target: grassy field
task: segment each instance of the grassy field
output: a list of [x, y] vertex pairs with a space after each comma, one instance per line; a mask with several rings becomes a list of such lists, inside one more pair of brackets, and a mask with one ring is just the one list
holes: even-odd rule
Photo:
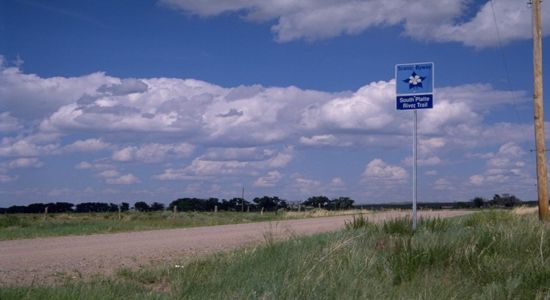
[[97, 278], [90, 281], [68, 281], [57, 287], [5, 287], [0, 290], [0, 299], [230, 299], [363, 299], [396, 298], [433, 299], [546, 299], [550, 297], [550, 227], [539, 223], [533, 214], [518, 215], [508, 211], [489, 211], [450, 220], [446, 219], [424, 220], [419, 223], [419, 230], [413, 235], [409, 228], [409, 220], [404, 219], [375, 224], [358, 220], [343, 231], [277, 242], [268, 237], [262, 246], [217, 254], [182, 264], [135, 271], [121, 269], [114, 278]]
[[0, 240], [70, 235], [81, 235], [99, 233], [106, 233], [159, 229], [218, 225], [281, 220], [357, 213], [362, 212], [357, 210], [341, 211], [312, 210], [307, 212], [285, 212], [261, 214], [257, 212], [244, 213], [240, 212], [180, 212], [176, 214], [169, 212], [124, 212], [120, 216], [116, 213], [76, 213], [48, 214], [45, 218], [44, 214], [10, 214], [0, 215]]

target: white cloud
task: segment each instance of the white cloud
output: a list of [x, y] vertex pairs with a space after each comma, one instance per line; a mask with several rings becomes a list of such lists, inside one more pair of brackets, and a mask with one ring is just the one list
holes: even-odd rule
[[469, 181], [471, 184], [479, 186], [483, 184], [484, 182], [484, 177], [481, 175], [472, 175], [471, 177], [470, 175]]
[[314, 179], [307, 178], [299, 174], [294, 174], [291, 176], [294, 181], [292, 184], [293, 188], [303, 195], [311, 195], [318, 194], [322, 193], [322, 182]]
[[264, 160], [273, 155], [274, 150], [265, 148], [253, 147], [247, 147], [239, 148], [231, 147], [221, 148], [217, 147], [215, 148], [211, 148], [202, 156], [206, 159], [223, 161], [224, 160], [252, 161]]
[[501, 185], [506, 183], [510, 186], [520, 184], [528, 184], [532, 182], [532, 177], [525, 169], [526, 163], [522, 160], [525, 153], [523, 149], [513, 142], [502, 144], [496, 153], [488, 153], [478, 156], [486, 159], [486, 168], [481, 174], [477, 174], [470, 176], [469, 181], [472, 185], [479, 186], [484, 185], [488, 186], [492, 184], [497, 184]]
[[119, 177], [120, 175], [120, 173], [118, 171], [114, 170], [105, 170], [107, 171], [100, 172], [98, 175], [104, 178], [110, 178]]
[[75, 166], [75, 169], [83, 170], [88, 169], [90, 169], [94, 166], [90, 163], [85, 161], [83, 161], [79, 163]]
[[320, 128], [330, 128], [342, 130], [380, 130], [385, 128], [394, 121], [395, 116], [394, 105], [391, 100], [395, 92], [395, 82], [392, 80], [388, 82], [381, 81], [371, 83], [361, 88], [351, 96], [347, 97], [338, 97], [320, 106], [310, 106], [302, 115], [302, 123], [307, 129]]
[[0, 142], [0, 156], [35, 156], [51, 154], [55, 152], [60, 146], [56, 144], [52, 144], [40, 145], [35, 143], [30, 140], [26, 139], [8, 138], [3, 138]]
[[434, 182], [433, 187], [436, 190], [453, 190], [455, 189], [452, 183], [448, 180], [444, 178], [439, 178]]
[[164, 161], [169, 155], [182, 158], [187, 157], [193, 153], [194, 146], [186, 143], [176, 144], [162, 144], [153, 143], [137, 146], [132, 146], [117, 150], [112, 154], [112, 160], [121, 162], [138, 161], [148, 163], [155, 163]]
[[402, 181], [408, 178], [408, 175], [405, 169], [401, 167], [387, 164], [381, 159], [374, 159], [368, 163], [363, 174], [363, 179], [369, 181], [367, 180]]
[[321, 146], [338, 145], [338, 140], [335, 135], [330, 134], [327, 134], [323, 135], [316, 135], [309, 137], [300, 137], [300, 143], [305, 145], [312, 146]]
[[86, 161], [81, 161], [81, 162], [76, 165], [75, 164], [75, 169], [82, 170], [107, 170], [112, 169], [115, 167], [114, 166], [108, 163], [100, 162], [91, 163]]
[[264, 176], [260, 177], [254, 182], [254, 186], [257, 187], [272, 187], [276, 185], [281, 179], [284, 176], [278, 171], [270, 171]]
[[12, 132], [17, 131], [22, 129], [22, 125], [19, 122], [17, 118], [11, 116], [9, 112], [4, 112], [0, 114], [0, 132]]
[[129, 174], [121, 175], [119, 171], [112, 169], [108, 170], [106, 170], [99, 173], [98, 176], [104, 179], [107, 184], [124, 185], [132, 184], [142, 182], [136, 176], [130, 173]]
[[[531, 24], [531, 9], [526, 2], [510, 0], [502, 0], [498, 1], [488, 1], [484, 4], [473, 18], [463, 23], [455, 24], [445, 24], [437, 29], [432, 36], [433, 39], [441, 41], [453, 41], [460, 42], [466, 45], [480, 48], [490, 46], [497, 46], [499, 43], [499, 37], [503, 44], [517, 40], [522, 40], [530, 38], [532, 33]], [[542, 15], [548, 15], [550, 11], [548, 6], [543, 4], [542, 7]], [[547, 31], [549, 27], [546, 23], [543, 31]], [[495, 26], [495, 18], [497, 25]]]
[[[295, 87], [265, 87], [258, 85], [226, 88], [201, 81], [163, 78], [129, 80], [98, 75], [74, 78], [82, 87], [69, 100], [57, 101], [50, 112], [43, 115], [43, 121], [35, 120], [21, 112], [22, 119], [10, 110], [0, 116], [9, 123], [6, 127], [15, 129], [12, 136], [0, 138], [0, 156], [13, 160], [35, 158], [37, 165], [48, 160], [44, 156], [65, 154], [73, 151], [79, 162], [73, 168], [90, 171], [90, 175], [112, 184], [137, 183], [140, 179], [124, 170], [122, 162], [140, 162], [158, 165], [139, 165], [141, 172], [161, 170], [146, 176], [159, 180], [200, 180], [210, 183], [244, 181], [266, 186], [275, 184], [276, 174], [290, 174], [304, 166], [301, 159], [313, 151], [310, 146], [362, 147], [369, 161], [359, 183], [367, 189], [366, 195], [374, 195], [373, 185], [379, 185], [381, 198], [385, 187], [402, 183], [409, 178], [401, 166], [388, 164], [380, 158], [387, 152], [392, 161], [409, 153], [412, 119], [395, 110], [395, 86], [392, 80], [369, 83], [356, 90], [339, 93], [306, 90]], [[528, 180], [525, 169], [529, 162], [519, 148], [532, 141], [532, 124], [498, 123], [484, 118], [504, 106], [531, 107], [525, 92], [495, 90], [491, 85], [464, 85], [456, 87], [438, 88], [434, 110], [420, 112], [420, 126], [419, 163], [433, 168], [444, 164], [451, 167], [462, 159], [481, 158], [455, 155], [461, 151], [472, 153], [479, 147], [503, 146], [494, 153], [483, 154], [486, 169], [465, 176], [464, 181], [507, 184], [518, 178]], [[295, 175], [288, 180], [287, 190], [302, 193], [357, 188], [356, 182], [342, 183], [338, 177], [322, 181]], [[32, 75], [32, 82], [43, 84], [51, 79]], [[7, 159], [2, 181], [16, 180], [8, 174]], [[0, 80], [0, 90], [10, 89], [5, 80]], [[18, 70], [12, 78], [26, 79]], [[63, 78], [56, 78], [62, 84], [70, 84]], [[40, 95], [33, 95], [29, 105]], [[100, 150], [113, 151], [108, 156]], [[44, 93], [43, 89], [36, 89], [37, 93]], [[28, 87], [28, 93], [35, 89]]]
[[[165, 169], [163, 173], [154, 176], [155, 179], [164, 180], [172, 180], [195, 179], [207, 177], [214, 177], [240, 175], [255, 176], [261, 171], [268, 169], [278, 168], [282, 168], [289, 164], [293, 157], [293, 147], [287, 147], [279, 151], [269, 149], [263, 149], [263, 151], [255, 148], [241, 151], [236, 149], [231, 149], [227, 153], [221, 152], [216, 149], [212, 152], [207, 152], [207, 154], [196, 158], [189, 165], [184, 168], [180, 169], [171, 168]], [[253, 154], [249, 157], [243, 156], [244, 153]], [[222, 154], [230, 154], [226, 157]]]
[[86, 95], [93, 95], [98, 87], [114, 80], [102, 73], [95, 73], [85, 76], [68, 78], [64, 77], [58, 77], [42, 78], [34, 74], [24, 74], [16, 67], [6, 67], [0, 63], [0, 87], [8, 87], [6, 88], [0, 88], [0, 111], [9, 112], [13, 116], [19, 119], [37, 119], [49, 115], [63, 105], [69, 104], [75, 102], [80, 98]]
[[7, 183], [13, 181], [15, 181], [17, 178], [17, 176], [11, 176], [4, 174], [0, 174], [0, 183]]
[[117, 177], [110, 177], [106, 179], [106, 183], [108, 184], [127, 185], [131, 184], [138, 183], [140, 182], [139, 178], [138, 178], [132, 174], [128, 174]]
[[200, 179], [195, 176], [189, 175], [186, 174], [184, 169], [179, 169], [169, 168], [164, 170], [161, 174], [154, 175], [153, 178], [159, 180], [164, 181], [185, 180], [189, 180]]
[[[317, 146], [395, 146], [401, 144], [411, 128], [411, 120], [395, 110], [395, 85], [393, 80], [373, 82], [365, 85], [354, 92], [331, 93], [288, 87], [239, 86], [234, 88], [225, 88], [199, 80], [165, 78], [143, 79], [122, 79], [101, 75], [76, 77], [80, 91], [71, 101], [57, 102], [57, 110], [44, 118], [32, 136], [3, 139], [0, 145], [0, 156], [35, 156], [55, 152], [56, 142], [65, 141], [63, 137], [72, 135], [76, 131], [90, 132], [99, 138], [75, 141], [63, 148], [70, 151], [115, 149], [111, 159], [118, 161], [135, 161], [158, 163], [174, 157], [187, 157], [192, 154], [195, 145], [204, 145], [210, 148], [249, 149], [277, 144]], [[484, 112], [505, 103], [521, 104], [529, 100], [523, 92], [501, 91], [493, 89], [490, 85], [470, 85], [438, 89], [434, 109], [422, 112], [420, 119], [420, 131], [424, 134], [434, 135], [432, 148], [442, 141], [448, 148], [461, 143], [475, 143], [481, 139], [469, 136], [491, 135], [482, 124]], [[150, 143], [141, 145], [120, 145], [118, 136], [130, 140], [136, 134], [148, 135]], [[185, 143], [165, 144], [174, 137], [184, 139]], [[33, 75], [34, 84], [50, 80]], [[62, 84], [70, 84], [67, 78], [56, 78]], [[503, 135], [493, 135], [492, 140], [497, 139]], [[451, 139], [436, 136], [451, 135]], [[25, 80], [19, 77], [11, 80]], [[217, 150], [221, 152], [238, 150]], [[431, 157], [439, 156], [432, 152]]]
[[38, 158], [32, 157], [34, 158], [19, 158], [11, 161], [7, 163], [7, 165], [10, 169], [23, 168], [39, 168], [43, 166], [44, 164]]
[[342, 191], [346, 189], [347, 187], [346, 183], [345, 182], [342, 178], [338, 177], [333, 177], [335, 178], [332, 178], [329, 184], [329, 188], [333, 191]]
[[78, 140], [69, 145], [65, 146], [63, 150], [70, 152], [94, 152], [103, 150], [108, 148], [111, 146], [107, 143], [106, 143], [100, 139], [96, 139], [90, 138], [91, 139], [82, 140]]
[[134, 158], [134, 152], [136, 151], [136, 147], [127, 147], [120, 150], [115, 151], [112, 156], [113, 161], [118, 161], [123, 162], [132, 161]]
[[[346, 34], [358, 34], [374, 27], [402, 26], [406, 36], [421, 40], [433, 40], [443, 42], [459, 42], [469, 46], [480, 47], [495, 46], [499, 44], [498, 35], [503, 43], [530, 38], [530, 9], [525, 2], [512, 0], [488, 1], [476, 11], [471, 11], [477, 7], [475, 2], [460, 0], [423, 0], [419, 1], [395, 0], [391, 1], [371, 0], [316, 1], [312, 0], [298, 1], [286, 1], [282, 0], [266, 1], [258, 0], [244, 1], [238, 0], [218, 1], [160, 0], [163, 4], [188, 14], [203, 16], [215, 16], [227, 13], [235, 13], [243, 16], [245, 20], [257, 22], [276, 21], [271, 29], [279, 42], [286, 42], [299, 39], [312, 40], [324, 39]], [[546, 5], [542, 5], [542, 15], [550, 15], [550, 8]], [[498, 33], [493, 14], [493, 8], [498, 26]], [[543, 32], [548, 32], [549, 27], [546, 23]], [[464, 19], [473, 12], [473, 18]]]

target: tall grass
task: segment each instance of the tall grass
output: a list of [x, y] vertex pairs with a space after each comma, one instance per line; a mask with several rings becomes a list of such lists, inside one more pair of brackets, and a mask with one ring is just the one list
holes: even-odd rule
[[166, 299], [376, 299], [384, 298], [401, 299], [470, 299], [474, 298], [507, 299], [541, 299], [550, 297], [550, 236], [548, 225], [541, 225], [533, 215], [518, 216], [510, 212], [493, 211], [479, 213], [451, 220], [443, 219], [420, 220], [416, 233], [409, 232], [410, 220], [405, 218], [378, 224], [364, 222], [362, 226], [350, 226], [343, 231], [276, 242], [268, 239], [263, 246], [214, 255], [173, 266], [136, 270], [121, 270], [113, 279], [100, 278], [87, 282], [69, 282], [57, 287], [11, 287], [0, 289], [0, 299], [68, 298], [93, 299], [116, 299], [121, 296], [121, 291], [129, 291], [125, 298]]

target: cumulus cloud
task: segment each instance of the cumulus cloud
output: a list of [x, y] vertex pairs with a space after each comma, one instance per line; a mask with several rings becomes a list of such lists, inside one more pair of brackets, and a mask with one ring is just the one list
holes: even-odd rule
[[[166, 144], [166, 140], [180, 139], [190, 144], [222, 148], [249, 148], [284, 143], [311, 146], [342, 146], [363, 145], [390, 146], [402, 143], [403, 135], [410, 133], [411, 121], [395, 110], [394, 103], [395, 84], [393, 80], [368, 83], [354, 92], [331, 93], [288, 87], [265, 87], [258, 85], [226, 88], [198, 80], [167, 78], [139, 79], [125, 79], [96, 74], [74, 78], [55, 78], [59, 85], [72, 85], [74, 95], [66, 98], [62, 93], [56, 94], [66, 100], [50, 102], [56, 109], [45, 115], [38, 128], [33, 128], [35, 136], [49, 137], [49, 142], [32, 140], [26, 137], [3, 139], [0, 145], [0, 156], [41, 155], [54, 149], [63, 136], [70, 136], [75, 132], [87, 132], [103, 138], [71, 141], [64, 149], [74, 151], [115, 149], [111, 158], [117, 161], [161, 162], [171, 155], [185, 157], [192, 147], [184, 146], [179, 150], [173, 148], [176, 143]], [[469, 133], [479, 136], [484, 112], [504, 103], [518, 105], [529, 102], [525, 92], [502, 91], [493, 89], [490, 85], [474, 85], [455, 87], [438, 88], [434, 109], [423, 112], [420, 119], [420, 129], [424, 134], [456, 136], [455, 142], [473, 140], [464, 137]], [[32, 87], [54, 79], [32, 75], [33, 83], [21, 84], [22, 94], [29, 95], [30, 103], [46, 92]], [[136, 134], [148, 135], [150, 143], [146, 145], [120, 145], [118, 141], [105, 138], [107, 134], [129, 139]], [[10, 122], [9, 129], [22, 124], [11, 113], [19, 109], [11, 104], [2, 116]], [[16, 69], [1, 75], [13, 81], [26, 80], [21, 72]], [[12, 89], [5, 81], [0, 80], [0, 91]], [[457, 145], [452, 140], [448, 140], [449, 146]], [[369, 134], [360, 139], [357, 134]], [[78, 82], [73, 87], [71, 79]]]
[[299, 193], [303, 195], [312, 195], [320, 193], [323, 185], [321, 181], [309, 178], [306, 177], [300, 174], [294, 174], [290, 177], [293, 179], [292, 187]]
[[[517, 40], [522, 40], [530, 38], [532, 33], [531, 22], [532, 18], [531, 13], [531, 9], [525, 2], [510, 0], [503, 0], [499, 1], [487, 1], [477, 12], [473, 18], [460, 23], [452, 24], [446, 24], [436, 29], [432, 38], [441, 41], [454, 41], [478, 48], [490, 46], [498, 46], [499, 40], [504, 44]], [[542, 5], [542, 15], [548, 15], [550, 12], [548, 5]], [[545, 24], [544, 32], [548, 30], [549, 26]]]
[[83, 161], [79, 163], [75, 166], [75, 169], [83, 170], [90, 169], [94, 166], [90, 163], [85, 161]]
[[65, 146], [64, 150], [68, 152], [93, 152], [100, 151], [106, 149], [110, 146], [108, 143], [106, 143], [100, 139], [96, 139], [92, 138], [90, 139], [82, 140], [78, 140], [69, 145]]
[[22, 129], [22, 126], [17, 119], [17, 118], [11, 116], [9, 112], [4, 112], [0, 114], [0, 132], [13, 132]]
[[264, 176], [260, 177], [254, 182], [254, 186], [257, 187], [272, 187], [276, 185], [281, 179], [284, 176], [278, 171], [270, 171]]
[[112, 169], [108, 170], [106, 170], [99, 173], [98, 172], [98, 176], [104, 179], [107, 184], [122, 185], [126, 185], [131, 184], [138, 183], [141, 181], [136, 176], [130, 173], [123, 175], [121, 175], [119, 171]]
[[0, 156], [35, 156], [52, 154], [59, 148], [59, 144], [49, 144], [41, 145], [30, 140], [23, 138], [3, 138], [0, 142]]
[[408, 178], [408, 174], [404, 168], [394, 165], [390, 165], [385, 162], [381, 159], [376, 158], [378, 159], [374, 159], [368, 163], [363, 174], [363, 180], [381, 180], [398, 181], [402, 181]]
[[139, 178], [132, 174], [127, 174], [120, 176], [116, 177], [112, 177], [106, 178], [106, 184], [127, 185], [141, 182], [140, 181]]
[[104, 84], [111, 82], [113, 79], [102, 73], [94, 73], [89, 75], [78, 77], [58, 77], [42, 78], [34, 74], [24, 74], [18, 67], [10, 67], [0, 64], [0, 87], [8, 87], [6, 88], [0, 88], [0, 111], [9, 112], [14, 117], [21, 119], [39, 119], [52, 113], [62, 106], [75, 102], [80, 98], [88, 94], [93, 95], [98, 87]]
[[151, 144], [146, 144], [139, 146], [133, 146], [127, 147], [117, 150], [113, 153], [112, 158], [115, 161], [123, 162], [138, 161], [148, 163], [157, 163], [165, 160], [168, 155], [172, 155], [176, 157], [188, 157], [194, 151], [194, 146], [186, 143], [174, 144], [161, 144], [153, 143]]
[[453, 184], [448, 180], [444, 178], [438, 178], [433, 184], [433, 188], [436, 190], [453, 190], [454, 188]]
[[103, 85], [97, 89], [98, 92], [103, 93], [108, 93], [114, 95], [126, 95], [136, 93], [143, 93], [147, 91], [148, 87], [146, 83], [141, 80], [137, 79], [130, 78], [128, 79], [124, 79], [117, 83]]
[[[124, 170], [124, 162], [145, 163], [140, 171], [157, 180], [193, 180], [255, 183], [257, 187], [279, 185], [284, 173], [291, 174], [313, 147], [362, 147], [370, 160], [363, 173], [357, 172], [361, 184], [372, 192], [372, 186], [382, 187], [408, 180], [407, 174], [401, 166], [389, 164], [378, 155], [386, 149], [401, 149], [410, 143], [412, 119], [395, 110], [395, 83], [391, 80], [368, 83], [354, 91], [335, 93], [288, 87], [241, 86], [230, 88], [192, 79], [159, 78], [149, 79], [128, 79], [109, 77], [100, 73], [74, 78], [43, 78], [4, 68], [0, 70], [0, 95], [10, 89], [12, 81], [27, 81], [16, 84], [21, 102], [31, 105], [50, 89], [60, 100], [51, 100], [46, 111], [31, 116], [15, 105], [7, 105], [7, 111], [0, 113], [1, 129], [10, 134], [0, 138], [0, 157], [4, 158], [3, 182], [13, 181], [18, 177], [8, 174], [10, 160], [13, 164], [35, 166], [48, 161], [45, 156], [71, 154], [81, 161], [73, 167], [110, 184], [129, 184], [141, 182], [135, 175]], [[472, 84], [455, 87], [443, 87], [436, 89], [437, 99], [432, 110], [424, 111], [419, 116], [421, 137], [419, 145], [420, 164], [436, 167], [464, 158], [449, 153], [458, 149], [473, 152], [478, 147], [504, 146], [493, 153], [483, 153], [486, 169], [465, 178], [472, 183], [509, 182], [514, 178], [526, 178], [524, 153], [515, 152], [521, 143], [532, 141], [532, 124], [494, 123], [486, 121], [486, 115], [507, 105], [531, 107], [525, 91], [508, 91], [498, 90], [489, 85]], [[322, 181], [299, 175], [284, 178], [289, 189], [301, 193], [320, 191], [330, 192], [354, 187], [355, 183], [345, 182], [338, 177]], [[70, 88], [56, 87], [52, 82], [62, 85], [74, 85]], [[400, 158], [406, 155], [392, 152]]]
[[75, 164], [75, 169], [82, 170], [103, 170], [112, 169], [115, 167], [111, 164], [102, 162], [96, 162], [92, 163], [85, 161], [81, 161], [81, 162], [76, 165]]
[[338, 97], [327, 102], [320, 106], [310, 106], [304, 112], [302, 116], [302, 123], [306, 128], [310, 129], [318, 127], [354, 131], [358, 131], [379, 130], [386, 127], [395, 120], [394, 105], [396, 104], [391, 101], [395, 94], [395, 82], [392, 80], [388, 82], [383, 81], [371, 83], [361, 88], [351, 96], [347, 97]]
[[[259, 22], [276, 21], [271, 29], [279, 42], [287, 42], [301, 39], [316, 40], [351, 34], [358, 34], [374, 27], [401, 26], [405, 35], [420, 40], [433, 40], [443, 42], [459, 42], [469, 46], [478, 47], [497, 46], [499, 42], [503, 43], [530, 38], [530, 9], [525, 2], [512, 0], [488, 1], [479, 7], [474, 2], [461, 0], [430, 0], [414, 1], [400, 0], [386, 1], [382, 0], [304, 1], [263, 1], [259, 0], [245, 1], [238, 0], [220, 1], [160, 0], [163, 4], [188, 14], [210, 17], [228, 13], [238, 14], [248, 21]], [[543, 15], [550, 15], [550, 7], [543, 5]], [[550, 26], [546, 24], [543, 32], [548, 32]]]
[[282, 168], [289, 164], [293, 158], [294, 149], [291, 147], [287, 147], [281, 150], [265, 149], [261, 151], [258, 149], [244, 149], [244, 151], [253, 154], [259, 154], [261, 155], [242, 156], [243, 153], [235, 149], [228, 151], [229, 157], [217, 156], [221, 153], [216, 153], [208, 152], [204, 155], [196, 158], [187, 166], [183, 168], [166, 168], [163, 173], [155, 175], [154, 178], [161, 180], [173, 180], [194, 179], [240, 175], [251, 176], [256, 176], [259, 172], [267, 169]]
[[341, 191], [345, 190], [347, 186], [345, 182], [342, 178], [338, 177], [333, 177], [335, 178], [332, 178], [329, 184], [329, 188], [333, 191]]
[[38, 158], [32, 157], [34, 158], [19, 158], [8, 162], [7, 164], [8, 168], [12, 169], [21, 168], [39, 168], [43, 166], [44, 164]]
[[526, 183], [531, 181], [532, 177], [525, 169], [526, 164], [523, 159], [525, 152], [523, 149], [513, 142], [509, 142], [500, 146], [497, 152], [493, 153], [486, 153], [480, 156], [486, 158], [486, 167], [483, 173], [473, 175], [469, 177], [469, 182], [473, 185], [477, 186], [493, 184], [502, 184], [506, 183], [511, 184]]

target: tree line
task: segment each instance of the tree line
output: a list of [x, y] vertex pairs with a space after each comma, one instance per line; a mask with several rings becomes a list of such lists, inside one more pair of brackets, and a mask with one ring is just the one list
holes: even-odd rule
[[7, 208], [0, 208], [0, 213], [61, 213], [74, 212], [78, 213], [127, 211], [131, 209], [138, 211], [145, 212], [169, 210], [186, 211], [212, 211], [216, 210], [231, 211], [271, 211], [300, 209], [299, 207], [317, 207], [330, 210], [341, 209], [349, 209], [353, 207], [354, 200], [347, 197], [340, 197], [332, 200], [325, 196], [319, 196], [311, 197], [304, 201], [297, 204], [292, 204], [287, 201], [276, 196], [265, 196], [253, 198], [251, 202], [241, 198], [233, 198], [228, 200], [215, 198], [182, 198], [172, 201], [167, 207], [162, 203], [157, 202], [149, 203], [142, 201], [136, 202], [132, 208], [129, 203], [123, 202], [120, 204], [97, 202], [87, 202], [76, 204], [65, 202], [39, 203], [35, 203], [27, 205], [14, 205]]
[[[44, 203], [35, 203], [27, 205], [14, 205], [7, 208], [0, 208], [0, 213], [45, 213], [61, 213], [74, 212], [78, 213], [127, 211], [132, 209], [136, 211], [147, 212], [168, 210], [187, 211], [212, 211], [216, 210], [229, 211], [264, 211], [295, 210], [317, 208], [329, 210], [341, 210], [354, 208], [377, 209], [410, 209], [410, 203], [395, 203], [373, 204], [354, 205], [355, 201], [348, 197], [340, 197], [332, 199], [325, 196], [313, 196], [304, 201], [297, 203], [291, 203], [276, 196], [254, 197], [251, 202], [241, 198], [224, 199], [212, 198], [182, 198], [174, 200], [167, 207], [163, 203], [155, 202], [149, 203], [142, 201], [136, 202], [132, 208], [129, 203], [123, 202], [119, 204], [98, 202], [87, 202], [76, 204], [66, 202]], [[496, 194], [490, 199], [476, 197], [468, 202], [442, 202], [418, 203], [418, 209], [448, 209], [497, 207], [509, 208], [521, 205], [533, 205], [537, 201], [524, 202], [512, 194]]]

